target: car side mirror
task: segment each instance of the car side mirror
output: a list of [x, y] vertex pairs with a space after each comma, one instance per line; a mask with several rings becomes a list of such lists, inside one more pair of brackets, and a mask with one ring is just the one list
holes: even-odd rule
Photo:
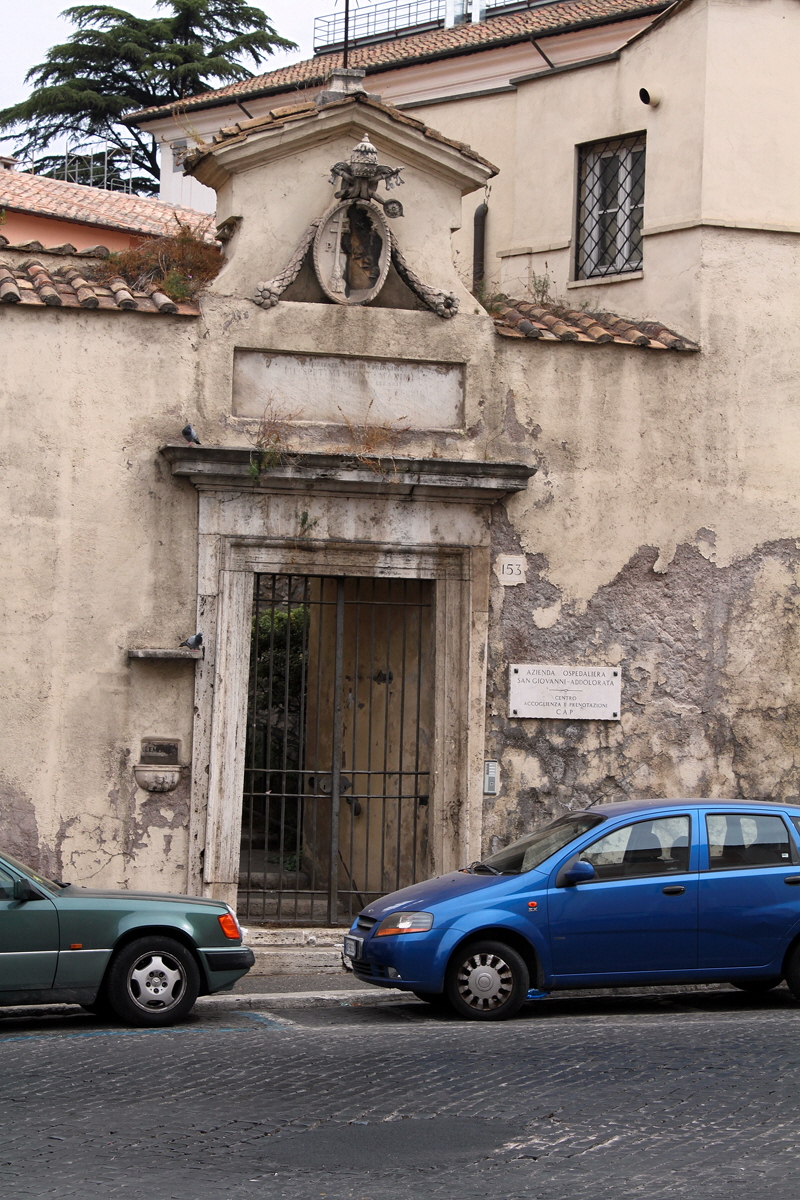
[[42, 895], [38, 890], [33, 887], [27, 879], [19, 879], [14, 882], [13, 892], [14, 900], [21, 902], [25, 902], [43, 899]]
[[595, 869], [591, 863], [579, 859], [567, 865], [560, 873], [556, 881], [556, 886], [572, 886], [598, 878]]

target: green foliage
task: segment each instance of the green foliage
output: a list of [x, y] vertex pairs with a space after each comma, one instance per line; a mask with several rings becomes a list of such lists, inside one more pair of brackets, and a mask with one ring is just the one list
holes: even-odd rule
[[250, 693], [250, 713], [245, 762], [252, 769], [249, 786], [253, 795], [245, 801], [244, 825], [254, 843], [269, 851], [284, 849], [284, 870], [293, 871], [299, 866], [300, 810], [304, 788], [300, 768], [304, 689], [305, 658], [309, 613], [305, 605], [299, 604], [289, 609], [263, 610], [253, 621]]
[[205, 241], [188, 226], [177, 223], [174, 235], [144, 240], [137, 246], [124, 251], [112, 252], [106, 260], [95, 268], [94, 275], [100, 281], [120, 276], [136, 290], [143, 290], [152, 284], [176, 302], [192, 300], [220, 270], [222, 262], [218, 246]]
[[167, 11], [153, 18], [139, 18], [119, 8], [101, 4], [83, 4], [67, 9], [65, 14], [77, 28], [67, 42], [50, 48], [44, 62], [32, 67], [25, 80], [35, 87], [28, 99], [0, 111], [0, 130], [10, 131], [16, 156], [37, 158], [43, 173], [54, 173], [62, 158], [41, 153], [59, 138], [106, 139], [128, 156], [133, 140], [134, 191], [156, 191], [159, 169], [156, 142], [149, 134], [123, 124], [124, 113], [164, 103], [176, 104], [197, 93], [253, 75], [245, 61], [257, 67], [276, 49], [294, 49], [294, 44], [278, 36], [264, 11], [241, 0], [157, 0], [158, 7]]

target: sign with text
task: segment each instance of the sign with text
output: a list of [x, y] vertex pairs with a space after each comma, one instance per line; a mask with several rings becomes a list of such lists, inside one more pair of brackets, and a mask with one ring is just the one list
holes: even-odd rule
[[510, 717], [600, 720], [619, 720], [621, 708], [621, 671], [619, 667], [546, 665], [540, 664], [509, 664], [509, 713]]
[[501, 585], [506, 586], [511, 586], [526, 583], [526, 557], [522, 555], [499, 555], [495, 561], [495, 573]]

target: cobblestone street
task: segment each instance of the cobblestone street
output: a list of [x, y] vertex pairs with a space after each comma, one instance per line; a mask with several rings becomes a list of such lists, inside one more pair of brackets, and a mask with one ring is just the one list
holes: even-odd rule
[[502, 1196], [504, 1200], [579, 1197], [746, 1197], [797, 1200], [800, 1121], [796, 1102], [800, 1046], [800, 1008], [784, 987], [757, 1001], [731, 990], [650, 996], [553, 999], [529, 1006], [511, 1023], [477, 1025], [434, 1014], [422, 1003], [372, 1003], [323, 1008], [203, 1013], [172, 1031], [140, 1032], [102, 1025], [86, 1014], [0, 1019], [0, 1194], [16, 1198], [156, 1196], [161, 1200], [249, 1200], [256, 1197], [374, 1200]]

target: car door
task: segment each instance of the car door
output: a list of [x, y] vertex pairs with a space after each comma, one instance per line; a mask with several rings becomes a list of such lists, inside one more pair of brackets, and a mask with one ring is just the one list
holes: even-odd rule
[[780, 951], [784, 938], [800, 918], [800, 867], [787, 825], [781, 814], [754, 811], [706, 812], [702, 823], [708, 840], [703, 852], [705, 861], [700, 877], [699, 966], [706, 968], [751, 967], [768, 965]]
[[59, 931], [57, 911], [53, 902], [45, 896], [23, 901], [14, 898], [14, 887], [19, 877], [0, 861], [0, 996], [5, 992], [45, 990], [52, 988], [58, 959]]
[[549, 926], [554, 974], [560, 977], [623, 976], [659, 972], [679, 972], [697, 967], [697, 876], [691, 812], [638, 820], [616, 828], [580, 851], [579, 859], [593, 864], [597, 878], [571, 886], [562, 886], [563, 866], [573, 860], [567, 859], [552, 876], [548, 894]]

